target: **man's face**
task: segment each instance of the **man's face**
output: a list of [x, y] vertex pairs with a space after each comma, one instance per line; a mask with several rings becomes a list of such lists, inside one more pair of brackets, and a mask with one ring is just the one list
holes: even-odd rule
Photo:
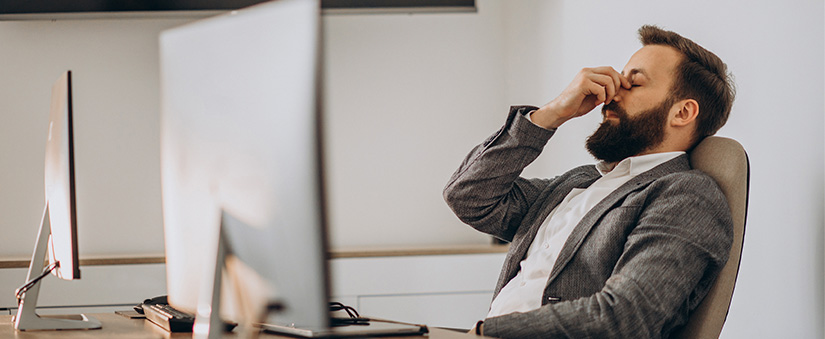
[[667, 123], [670, 117], [670, 111], [674, 103], [670, 91], [676, 68], [682, 57], [678, 51], [670, 47], [655, 45], [648, 45], [636, 52], [631, 58], [622, 72], [633, 86], [628, 90], [621, 88], [612, 102], [602, 108], [604, 121], [597, 131], [588, 138], [586, 146], [589, 152], [598, 159], [610, 162], [616, 162], [628, 157], [644, 154], [659, 145], [665, 137]]
[[660, 144], [664, 140], [665, 126], [670, 108], [673, 100], [666, 99], [658, 106], [631, 116], [614, 101], [603, 107], [603, 114], [610, 112], [616, 118], [609, 120], [605, 120], [593, 134], [586, 140], [586, 147], [589, 153], [596, 158], [610, 163], [620, 161], [628, 157], [642, 154], [647, 150]]

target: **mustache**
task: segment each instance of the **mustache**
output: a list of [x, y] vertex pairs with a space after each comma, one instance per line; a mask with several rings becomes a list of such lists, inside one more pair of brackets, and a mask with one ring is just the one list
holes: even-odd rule
[[611, 111], [617, 115], [620, 120], [626, 119], [628, 115], [629, 114], [614, 101], [611, 101], [610, 103], [603, 105], [602, 109], [602, 113], [603, 117], [606, 116], [607, 110]]

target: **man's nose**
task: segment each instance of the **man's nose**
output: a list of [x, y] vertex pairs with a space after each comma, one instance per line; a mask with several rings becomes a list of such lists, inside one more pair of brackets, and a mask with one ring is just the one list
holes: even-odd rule
[[623, 97], [627, 92], [628, 90], [622, 87], [619, 87], [615, 95], [614, 96], [612, 101], [619, 102], [623, 99]]

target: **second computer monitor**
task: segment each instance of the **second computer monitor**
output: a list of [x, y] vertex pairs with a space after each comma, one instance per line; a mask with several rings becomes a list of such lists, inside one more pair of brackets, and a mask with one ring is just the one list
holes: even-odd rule
[[[274, 297], [284, 308], [268, 321], [310, 328], [329, 326], [325, 226], [320, 142], [319, 83], [320, 10], [318, 0], [283, 0], [263, 4], [165, 31], [160, 38], [161, 84], [161, 171], [169, 301], [174, 307], [195, 313], [206, 268], [214, 264], [219, 225], [224, 213], [253, 230], [233, 241], [240, 242], [249, 267], [274, 288]], [[225, 289], [221, 295], [234, 297], [238, 294]], [[224, 297], [224, 304], [231, 306], [234, 302]], [[252, 280], [241, 277], [237, 282]]]

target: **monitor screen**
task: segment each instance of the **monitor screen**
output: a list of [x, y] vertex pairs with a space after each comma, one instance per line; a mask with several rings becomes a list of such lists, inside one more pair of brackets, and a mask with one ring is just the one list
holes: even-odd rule
[[[68, 280], [80, 279], [75, 192], [74, 170], [71, 72], [67, 71], [54, 83], [52, 90], [44, 169], [45, 205], [44, 211], [25, 283], [15, 291], [18, 302], [18, 309], [13, 319], [15, 331], [41, 330], [99, 329], [103, 326], [97, 319], [84, 315], [65, 315], [41, 316], [37, 314], [37, 306], [42, 280], [50, 272], [60, 278]], [[50, 264], [47, 268], [43, 268], [47, 254]]]
[[49, 242], [49, 258], [52, 263], [59, 262], [59, 267], [52, 272], [60, 278], [69, 280], [80, 278], [78, 251], [73, 150], [71, 72], [67, 71], [55, 82], [52, 88], [48, 133], [46, 146], [45, 169], [44, 181], [45, 185], [45, 198], [48, 208], [51, 231], [51, 236]]
[[[329, 317], [324, 206], [322, 188], [319, 95], [320, 10], [317, 0], [282, 0], [262, 4], [164, 31], [160, 37], [161, 87], [161, 172], [169, 302], [175, 308], [194, 313], [208, 266], [215, 266], [215, 252], [222, 215], [226, 214], [253, 230], [239, 239], [248, 268], [266, 281], [271, 290], [259, 291], [252, 284], [240, 287], [245, 293], [264, 295], [284, 306], [268, 322], [320, 328], [329, 326]], [[238, 297], [227, 284], [245, 284], [255, 280], [251, 277], [236, 277], [224, 283], [222, 309], [227, 311], [223, 316], [239, 321], [233, 309]]]

